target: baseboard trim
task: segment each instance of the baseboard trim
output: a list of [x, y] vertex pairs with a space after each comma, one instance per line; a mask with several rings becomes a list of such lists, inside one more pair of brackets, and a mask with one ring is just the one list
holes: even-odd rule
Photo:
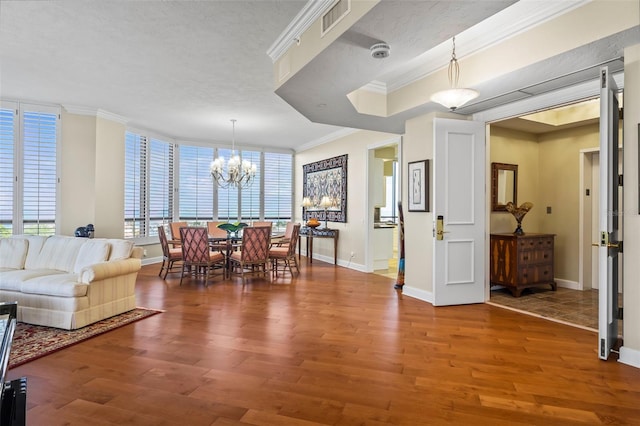
[[423, 290], [412, 287], [410, 287], [405, 284], [402, 290], [402, 294], [413, 298], [433, 304], [433, 293], [428, 291]]
[[163, 260], [163, 258], [161, 257], [154, 257], [150, 258], [145, 258], [141, 259], [141, 262], [143, 266], [157, 263], [161, 263]]
[[619, 362], [636, 368], [640, 368], [640, 351], [622, 346], [619, 352]]
[[555, 281], [558, 287], [561, 287], [576, 290], [582, 290], [578, 282], [562, 279], [555, 278]]

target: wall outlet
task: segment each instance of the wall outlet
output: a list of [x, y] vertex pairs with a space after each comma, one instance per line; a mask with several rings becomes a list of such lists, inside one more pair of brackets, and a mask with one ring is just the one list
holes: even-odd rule
[[147, 257], [147, 249], [143, 249], [143, 256], [146, 257]]
[[353, 258], [355, 256], [355, 252], [353, 251], [351, 251], [350, 256], [350, 258]]

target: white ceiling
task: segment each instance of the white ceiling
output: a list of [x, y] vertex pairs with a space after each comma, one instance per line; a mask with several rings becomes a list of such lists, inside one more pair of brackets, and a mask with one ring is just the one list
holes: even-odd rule
[[[52, 103], [92, 110], [101, 110], [124, 117], [130, 126], [153, 130], [181, 141], [230, 143], [232, 118], [236, 118], [236, 144], [244, 146], [264, 146], [295, 149], [315, 142], [342, 130], [342, 126], [403, 133], [405, 119], [439, 108], [431, 103], [385, 119], [357, 114], [343, 94], [376, 80], [393, 90], [412, 79], [415, 69], [423, 73], [427, 62], [432, 71], [447, 66], [451, 36], [459, 34], [458, 57], [467, 53], [472, 41], [487, 43], [504, 36], [506, 28], [517, 33], [523, 24], [504, 13], [519, 7], [529, 6], [530, 13], [519, 9], [518, 16], [545, 20], [534, 12], [558, 1], [521, 1], [509, 9], [514, 0], [438, 1], [384, 0], [274, 94], [272, 61], [265, 53], [307, 2], [302, 0], [186, 1], [1, 1], [0, 6], [0, 97], [4, 99]], [[515, 98], [522, 96], [521, 88], [615, 57], [623, 46], [637, 40], [637, 34], [625, 33], [577, 51], [501, 78], [500, 82], [487, 82], [480, 89], [480, 103], [459, 111], [467, 114], [499, 104], [500, 97]], [[368, 51], [371, 41], [384, 40], [393, 46], [391, 58], [372, 64]], [[512, 25], [483, 20], [494, 14]], [[562, 4], [572, 7], [584, 0], [565, 0]], [[464, 30], [478, 28], [476, 34]], [[317, 104], [327, 105], [318, 112]]]

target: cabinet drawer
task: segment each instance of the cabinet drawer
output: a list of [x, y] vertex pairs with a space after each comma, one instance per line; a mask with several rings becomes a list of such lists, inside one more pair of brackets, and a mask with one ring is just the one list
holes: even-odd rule
[[518, 252], [518, 261], [520, 265], [527, 265], [543, 263], [552, 262], [553, 256], [553, 251], [548, 248], [543, 249], [533, 250], [523, 250]]
[[547, 265], [543, 265], [526, 267], [521, 268], [518, 275], [519, 275], [518, 281], [519, 285], [524, 284], [528, 284], [540, 282], [548, 282], [554, 280], [553, 273], [553, 267], [552, 263]]
[[519, 250], [532, 250], [547, 249], [551, 250], [553, 247], [553, 238], [545, 237], [537, 238], [520, 239], [518, 240]]

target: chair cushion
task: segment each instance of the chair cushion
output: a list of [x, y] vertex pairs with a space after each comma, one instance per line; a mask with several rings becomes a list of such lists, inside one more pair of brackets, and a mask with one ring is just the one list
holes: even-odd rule
[[272, 247], [269, 252], [269, 256], [273, 258], [285, 258], [288, 256], [289, 250], [288, 246], [284, 246], [282, 247]]
[[169, 248], [169, 259], [172, 260], [178, 260], [182, 258], [182, 249], [180, 248]]

